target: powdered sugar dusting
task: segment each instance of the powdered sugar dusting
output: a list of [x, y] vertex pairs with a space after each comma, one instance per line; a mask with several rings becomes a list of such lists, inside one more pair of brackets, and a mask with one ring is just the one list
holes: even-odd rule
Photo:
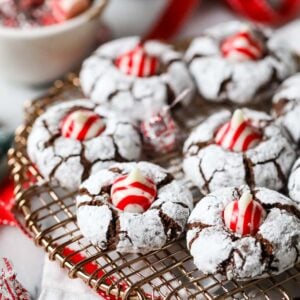
[[184, 98], [182, 104], [189, 104], [192, 99], [195, 87], [181, 54], [173, 49], [170, 45], [165, 44], [158, 41], [145, 41], [143, 45], [147, 53], [151, 56], [156, 56], [165, 67], [159, 75], [143, 78], [127, 75], [122, 72], [115, 66], [114, 62], [116, 58], [136, 47], [142, 40], [137, 37], [127, 37], [110, 42], [100, 46], [96, 52], [84, 62], [80, 74], [81, 83], [84, 93], [96, 103], [100, 103], [106, 106], [107, 109], [117, 112], [122, 115], [125, 114], [134, 119], [140, 120], [144, 115], [150, 111], [158, 111], [165, 105], [175, 100], [170, 98], [169, 92], [170, 88], [175, 97], [187, 89], [193, 91]]
[[[105, 115], [101, 116], [106, 127], [104, 131], [97, 137], [84, 141], [62, 137], [60, 128], [61, 123], [65, 116], [71, 111], [75, 109], [87, 109], [95, 111], [96, 108], [94, 103], [84, 100], [76, 100], [52, 106], [36, 120], [28, 139], [27, 149], [29, 157], [37, 166], [42, 175], [47, 179], [57, 179], [61, 185], [72, 190], [77, 189], [84, 176], [95, 170], [113, 163], [118, 160], [127, 161], [136, 160], [140, 157], [141, 149], [141, 141], [139, 133], [135, 125], [123, 117], [122, 120], [118, 120], [115, 115]], [[98, 113], [102, 111], [97, 109]]]
[[196, 206], [192, 212], [188, 222], [187, 243], [195, 262], [199, 270], [207, 274], [212, 274], [219, 273], [225, 276], [229, 279], [246, 280], [280, 273], [300, 261], [299, 253], [300, 247], [300, 242], [298, 238], [300, 227], [300, 213], [299, 206], [293, 201], [277, 192], [263, 188], [257, 188], [251, 191], [256, 200], [260, 202], [266, 211], [266, 217], [260, 226], [257, 234], [252, 236], [249, 235], [241, 236], [227, 228], [223, 221], [222, 213], [227, 204], [233, 201], [246, 190], [249, 189], [246, 185], [239, 188], [225, 188], [212, 193], [202, 199]]
[[[121, 252], [143, 252], [161, 248], [168, 240], [173, 239], [179, 236], [183, 233], [189, 214], [193, 207], [192, 200], [192, 196], [188, 189], [180, 183], [171, 178], [169, 174], [159, 166], [146, 162], [139, 162], [137, 163], [122, 163], [116, 164], [105, 170], [102, 170], [92, 176], [81, 185], [80, 192], [77, 198], [77, 216], [80, 227], [84, 236], [93, 243], [106, 245], [106, 248], [115, 249]], [[143, 175], [153, 181], [158, 188], [157, 196], [148, 210], [143, 213], [129, 213], [118, 210], [113, 206], [110, 200], [110, 188], [116, 178], [122, 175], [127, 174], [136, 167]], [[99, 224], [90, 219], [96, 216], [91, 213], [94, 209], [98, 212], [106, 213], [104, 220], [109, 219], [109, 225], [101, 227], [99, 232]], [[114, 231], [114, 236], [109, 237], [108, 242], [105, 238], [109, 235], [109, 230]], [[98, 229], [99, 235], [94, 236]], [[100, 210], [99, 207], [105, 207]]]
[[186, 174], [200, 189], [205, 194], [223, 187], [236, 186], [247, 184], [254, 186], [265, 186], [272, 189], [279, 190], [285, 186], [287, 177], [296, 158], [295, 150], [279, 127], [275, 125], [271, 118], [265, 113], [253, 111], [248, 109], [243, 109], [244, 114], [252, 123], [262, 131], [263, 137], [261, 142], [255, 147], [243, 152], [234, 152], [224, 149], [220, 146], [216, 145], [213, 137], [217, 129], [229, 120], [231, 115], [228, 111], [214, 114], [194, 129], [190, 136], [184, 144], [184, 155], [183, 168]]
[[[186, 59], [189, 63], [190, 70], [196, 82], [198, 89], [200, 95], [207, 100], [215, 102], [219, 102], [228, 101], [240, 104], [265, 100], [273, 92], [275, 87], [283, 80], [287, 77], [296, 72], [296, 63], [292, 55], [288, 49], [284, 49], [279, 43], [269, 42], [269, 33], [259, 28], [252, 25], [239, 22], [230, 22], [223, 24], [217, 25], [207, 30], [198, 38], [194, 39], [186, 53]], [[265, 39], [266, 54], [263, 58], [253, 61], [233, 62], [223, 57], [221, 51], [220, 45], [224, 39], [237, 33], [246, 26], [255, 32], [259, 35], [264, 36], [263, 40]]]

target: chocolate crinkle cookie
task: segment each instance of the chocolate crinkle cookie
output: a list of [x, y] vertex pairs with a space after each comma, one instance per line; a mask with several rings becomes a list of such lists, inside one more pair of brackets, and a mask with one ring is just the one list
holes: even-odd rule
[[284, 81], [275, 94], [273, 98], [273, 112], [274, 116], [278, 118], [278, 122], [285, 128], [291, 137], [298, 147], [300, 146], [300, 123], [299, 119], [300, 113], [300, 72]]
[[96, 107], [94, 103], [84, 100], [76, 100], [55, 105], [50, 108], [36, 120], [28, 138], [27, 151], [30, 158], [37, 167], [41, 174], [47, 179], [54, 179], [59, 182], [62, 186], [72, 190], [77, 189], [82, 181], [89, 177], [89, 175], [116, 162], [131, 161], [139, 159], [141, 152], [141, 139], [138, 130], [134, 124], [127, 120], [112, 115], [102, 114], [101, 109]]
[[230, 23], [221, 24], [207, 30], [199, 37], [194, 39], [191, 44], [186, 53], [186, 58], [190, 71], [196, 82], [200, 96], [209, 101], [216, 102], [222, 102], [227, 101], [239, 104], [262, 101], [269, 98], [282, 80], [296, 72], [297, 63], [290, 51], [277, 42], [270, 39], [270, 31], [257, 27], [253, 25], [239, 22], [228, 22]]
[[184, 105], [188, 105], [193, 98], [195, 87], [181, 53], [174, 50], [171, 46], [155, 40], [142, 41], [139, 37], [128, 37], [109, 42], [99, 47], [94, 54], [84, 61], [80, 74], [81, 85], [84, 93], [95, 102], [106, 106], [106, 107], [122, 114], [126, 114], [132, 118], [140, 120], [144, 118], [146, 114], [153, 111], [157, 112], [164, 106], [173, 102], [177, 96], [186, 90], [190, 91], [181, 102]]
[[300, 261], [300, 241], [299, 237], [300, 227], [300, 213], [299, 206], [293, 201], [279, 193], [265, 188], [255, 188], [251, 190], [246, 186], [236, 188], [225, 188], [209, 194], [200, 201], [192, 212], [188, 221], [187, 246], [199, 270], [206, 274], [222, 274], [228, 279], [247, 280], [279, 274]]
[[186, 223], [193, 206], [191, 193], [184, 185], [177, 181], [161, 167], [147, 162], [140, 162], [136, 163], [119, 163], [107, 169], [102, 170], [88, 178], [81, 186], [77, 200], [77, 216], [78, 224], [82, 233], [90, 242], [104, 250], [116, 250], [123, 253], [142, 253], [161, 248], [169, 241], [178, 237], [184, 232]]
[[300, 158], [298, 158], [295, 163], [293, 167], [289, 178], [288, 187], [289, 195], [291, 198], [299, 203], [300, 203]]
[[275, 124], [272, 118], [265, 113], [247, 109], [237, 110], [232, 114], [230, 111], [223, 111], [216, 113], [205, 120], [199, 126], [194, 129], [184, 144], [184, 153], [183, 168], [187, 177], [193, 181], [200, 189], [203, 194], [225, 187], [236, 186], [247, 184], [252, 187], [257, 186], [261, 186], [276, 190], [282, 190], [286, 185], [288, 176], [296, 157], [295, 150], [280, 127]]

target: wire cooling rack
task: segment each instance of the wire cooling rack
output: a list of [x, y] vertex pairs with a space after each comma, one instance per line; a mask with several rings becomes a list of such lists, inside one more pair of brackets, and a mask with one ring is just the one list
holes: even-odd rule
[[[228, 299], [293, 299], [300, 296], [300, 264], [278, 276], [246, 282], [229, 281], [217, 276], [207, 276], [197, 270], [186, 248], [184, 238], [167, 244], [163, 249], [145, 254], [133, 254], [123, 255], [115, 251], [103, 251], [87, 242], [81, 234], [76, 222], [75, 205], [75, 199], [76, 193], [71, 194], [58, 186], [45, 181], [27, 157], [26, 148], [26, 142], [34, 119], [43, 112], [45, 108], [55, 102], [82, 96], [79, 86], [79, 80], [75, 74], [70, 74], [65, 81], [56, 81], [54, 86], [45, 97], [29, 103], [25, 106], [26, 115], [25, 124], [17, 130], [15, 140], [15, 148], [9, 151], [9, 164], [15, 184], [16, 209], [19, 215], [18, 220], [37, 245], [41, 246], [48, 253], [50, 258], [59, 262], [61, 266], [67, 270], [70, 278], [78, 277], [107, 299]], [[183, 176], [180, 165], [180, 154], [173, 153], [156, 161], [173, 173], [176, 178], [183, 180]], [[187, 182], [195, 197], [199, 199], [196, 190]], [[208, 113], [201, 107], [202, 114]], [[193, 121], [188, 126], [193, 127]]]

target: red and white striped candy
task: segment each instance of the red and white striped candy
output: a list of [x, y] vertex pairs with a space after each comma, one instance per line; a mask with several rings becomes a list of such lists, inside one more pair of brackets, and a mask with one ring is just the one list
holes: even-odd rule
[[81, 141], [87, 140], [96, 137], [102, 133], [105, 129], [105, 125], [99, 115], [89, 110], [83, 109], [78, 110], [74, 111], [67, 115], [63, 120], [61, 126], [61, 133], [63, 137], [74, 139]]
[[251, 148], [257, 145], [261, 141], [262, 137], [261, 133], [248, 122], [244, 120], [242, 111], [238, 109], [235, 111], [231, 120], [223, 125], [217, 132], [215, 138], [215, 142], [219, 145], [226, 149], [237, 152], [246, 151]]
[[145, 144], [158, 153], [167, 153], [171, 151], [176, 147], [178, 138], [178, 128], [175, 122], [168, 111], [164, 111], [164, 112], [156, 114], [152, 116], [147, 120], [143, 121], [140, 126], [141, 131], [144, 139]]
[[114, 206], [119, 209], [126, 212], [135, 213], [142, 213], [148, 209], [155, 198], [157, 193], [157, 188], [153, 181], [142, 174], [138, 168], [132, 170], [129, 174], [122, 176], [116, 179], [112, 186], [111, 191], [111, 200]]
[[240, 199], [233, 201], [227, 205], [224, 211], [223, 216], [225, 224], [229, 229], [241, 235], [254, 234], [257, 232], [264, 219], [266, 214], [264, 208], [257, 201], [253, 200], [252, 195], [248, 192], [244, 192]]
[[132, 75], [138, 77], [147, 77], [156, 75], [158, 73], [159, 65], [159, 61], [157, 58], [146, 53], [145, 49], [142, 45], [138, 45], [137, 47], [130, 51], [120, 56], [116, 59], [115, 64], [122, 72], [128, 75]]
[[255, 60], [260, 59], [263, 55], [264, 51], [261, 42], [256, 39], [252, 35], [249, 30], [244, 30], [224, 40], [221, 46], [221, 50], [224, 57], [231, 60], [236, 61]]
[[62, 22], [68, 19], [70, 19], [78, 15], [84, 11], [89, 7], [91, 3], [90, 0], [53, 0], [49, 2], [49, 4], [53, 15], [58, 22]]

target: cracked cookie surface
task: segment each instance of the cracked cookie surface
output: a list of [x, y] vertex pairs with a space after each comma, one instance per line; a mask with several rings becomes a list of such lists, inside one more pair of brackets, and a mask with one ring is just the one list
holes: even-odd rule
[[262, 186], [276, 190], [280, 190], [284, 188], [287, 182], [287, 177], [296, 158], [295, 150], [282, 132], [281, 128], [275, 125], [273, 119], [265, 113], [247, 109], [243, 109], [245, 116], [262, 131], [262, 141], [256, 146], [244, 152], [234, 152], [223, 148], [215, 143], [215, 134], [218, 129], [231, 118], [231, 113], [225, 110], [214, 114], [194, 129], [186, 141], [183, 150], [184, 154], [183, 167], [185, 173], [200, 189], [203, 194], [207, 194], [220, 188], [247, 184], [252, 187], [257, 186]]
[[[45, 178], [51, 180], [55, 179], [63, 186], [71, 190], [77, 189], [82, 181], [86, 179], [89, 175], [114, 163], [120, 161], [131, 161], [139, 159], [141, 152], [141, 139], [138, 131], [134, 124], [124, 119], [117, 118], [112, 115], [102, 114], [101, 109], [91, 102], [81, 99], [55, 105], [51, 107], [35, 121], [27, 142], [27, 151], [30, 158]], [[84, 109], [96, 112], [102, 119], [105, 125], [105, 130], [98, 136], [84, 141], [63, 137], [61, 131], [61, 124], [64, 118], [71, 112], [79, 109]]]
[[209, 101], [216, 102], [223, 102], [227, 101], [239, 104], [262, 101], [267, 99], [282, 80], [296, 72], [296, 63], [294, 58], [290, 52], [279, 44], [271, 40], [268, 33], [249, 24], [246, 25], [252, 29], [261, 38], [266, 49], [264, 54], [260, 59], [243, 61], [232, 61], [222, 56], [221, 45], [223, 40], [239, 32], [246, 24], [239, 22], [228, 22], [230, 23], [221, 24], [204, 31], [201, 36], [193, 40], [185, 55], [186, 61], [188, 62], [190, 71], [196, 82], [200, 96]]
[[199, 270], [207, 274], [221, 274], [225, 276], [229, 279], [246, 280], [278, 274], [291, 267], [300, 261], [300, 240], [299, 236], [300, 228], [300, 213], [299, 206], [293, 201], [279, 193], [265, 188], [254, 188], [251, 192], [254, 199], [260, 203], [266, 212], [266, 216], [255, 235], [246, 235], [242, 236], [233, 232], [225, 226], [222, 215], [225, 208], [229, 203], [239, 198], [245, 190], [249, 190], [249, 186], [243, 186], [238, 188], [227, 188], [221, 189], [206, 196], [196, 205], [189, 218], [187, 236], [187, 246], [193, 257], [195, 263]]
[[149, 54], [158, 58], [161, 65], [160, 71], [157, 75], [146, 77], [139, 77], [125, 74], [115, 66], [115, 60], [121, 55], [131, 50], [141, 43], [140, 37], [129, 37], [112, 41], [101, 46], [94, 52], [94, 54], [84, 61], [80, 74], [81, 85], [85, 94], [95, 102], [104, 105], [109, 109], [125, 114], [135, 119], [143, 119], [146, 113], [153, 111], [159, 111], [164, 105], [172, 103], [176, 97], [186, 89], [193, 91], [183, 99], [182, 104], [189, 104], [192, 99], [195, 87], [186, 65], [182, 58], [182, 54], [176, 51], [170, 46], [157, 41], [147, 41], [143, 43], [145, 49]]
[[293, 167], [289, 178], [288, 185], [288, 189], [289, 195], [291, 198], [299, 203], [300, 203], [300, 158], [298, 158], [295, 163]]
[[299, 120], [300, 112], [300, 73], [297, 74], [285, 80], [281, 85], [278, 90], [275, 94], [273, 98], [273, 114], [278, 118], [278, 122], [286, 129], [298, 148], [300, 147], [300, 124]]
[[[77, 221], [83, 235], [91, 242], [104, 250], [116, 250], [123, 253], [141, 253], [162, 248], [167, 242], [180, 236], [183, 232], [189, 215], [193, 207], [192, 200], [192, 196], [189, 190], [179, 182], [174, 180], [172, 176], [160, 167], [151, 163], [143, 162], [136, 163], [119, 163], [107, 169], [100, 171], [89, 178], [81, 185], [79, 193], [77, 197]], [[111, 188], [114, 180], [122, 175], [129, 174], [136, 166], [146, 176], [154, 182], [157, 187], [157, 194], [149, 209], [142, 213], [131, 213], [122, 211], [115, 208], [112, 204], [110, 197]]]

